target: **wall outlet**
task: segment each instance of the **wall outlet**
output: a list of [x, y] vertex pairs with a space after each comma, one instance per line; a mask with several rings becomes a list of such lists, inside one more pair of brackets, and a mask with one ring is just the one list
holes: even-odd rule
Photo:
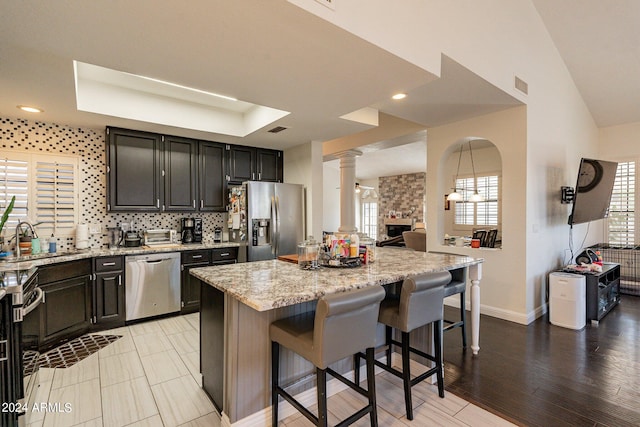
[[98, 224], [90, 224], [89, 227], [89, 233], [92, 234], [100, 234], [101, 232], [101, 226]]

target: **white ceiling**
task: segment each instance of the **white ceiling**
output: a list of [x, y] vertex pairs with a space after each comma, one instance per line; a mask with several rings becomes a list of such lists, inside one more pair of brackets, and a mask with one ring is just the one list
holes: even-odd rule
[[[96, 0], [87, 2], [23, 0], [17, 1], [2, 0], [0, 19], [0, 117], [18, 117], [98, 129], [109, 125], [225, 142], [283, 149], [314, 140], [329, 140], [367, 130], [369, 126], [339, 118], [343, 115], [368, 106], [428, 127], [503, 109], [519, 102], [444, 56], [441, 79], [308, 13], [286, 1], [252, 1], [249, 8], [246, 3], [223, 0], [191, 0], [187, 8], [182, 2], [164, 2], [160, 8], [155, 0], [118, 1]], [[597, 123], [604, 126], [619, 121], [640, 121], [638, 30], [640, 0], [533, 0], [574, 77]], [[77, 111], [73, 75], [73, 60], [179, 84], [290, 112], [288, 116], [243, 138]], [[405, 164], [404, 172], [424, 170], [425, 166], [408, 164], [411, 159], [425, 160], [427, 155], [416, 155], [416, 144], [400, 150], [398, 164]], [[371, 162], [373, 170], [389, 167], [388, 156], [367, 153], [358, 160], [358, 175], [366, 176], [367, 157], [382, 157]], [[17, 104], [34, 104], [46, 110], [36, 118], [16, 109]], [[390, 95], [401, 90], [410, 96], [400, 104], [389, 100]], [[289, 129], [274, 135], [266, 130], [279, 125]], [[378, 64], [385, 64], [383, 73]]]

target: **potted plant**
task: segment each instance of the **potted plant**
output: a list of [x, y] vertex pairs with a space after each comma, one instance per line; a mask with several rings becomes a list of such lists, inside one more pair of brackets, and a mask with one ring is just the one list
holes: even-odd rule
[[3, 252], [4, 241], [4, 237], [3, 233], [5, 224], [8, 220], [9, 216], [13, 209], [15, 201], [15, 195], [14, 195], [0, 218], [0, 252]]

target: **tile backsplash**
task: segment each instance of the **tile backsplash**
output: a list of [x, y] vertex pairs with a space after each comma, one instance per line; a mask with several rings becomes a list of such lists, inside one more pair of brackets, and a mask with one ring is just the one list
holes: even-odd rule
[[[95, 248], [107, 247], [106, 227], [114, 227], [124, 223], [129, 224], [133, 222], [138, 230], [155, 228], [180, 229], [180, 219], [185, 216], [202, 217], [205, 236], [212, 234], [215, 226], [226, 228], [226, 213], [160, 213], [156, 214], [146, 213], [106, 213], [106, 166], [105, 133], [104, 129], [75, 128], [68, 126], [22, 119], [0, 117], [0, 149], [28, 152], [74, 155], [80, 157], [79, 186], [80, 199], [79, 206], [79, 222], [99, 225], [101, 232], [90, 236], [90, 247]], [[58, 239], [58, 250], [63, 251], [75, 248], [75, 236], [66, 236]]]

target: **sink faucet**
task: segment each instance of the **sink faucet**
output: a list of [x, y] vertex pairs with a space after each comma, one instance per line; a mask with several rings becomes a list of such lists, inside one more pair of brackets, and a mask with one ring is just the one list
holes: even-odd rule
[[21, 250], [19, 244], [19, 236], [21, 228], [22, 225], [26, 225], [31, 230], [32, 236], [35, 236], [35, 231], [33, 227], [29, 222], [26, 221], [22, 221], [17, 224], [16, 229], [15, 237], [16, 243], [16, 257], [20, 258], [21, 254]]

